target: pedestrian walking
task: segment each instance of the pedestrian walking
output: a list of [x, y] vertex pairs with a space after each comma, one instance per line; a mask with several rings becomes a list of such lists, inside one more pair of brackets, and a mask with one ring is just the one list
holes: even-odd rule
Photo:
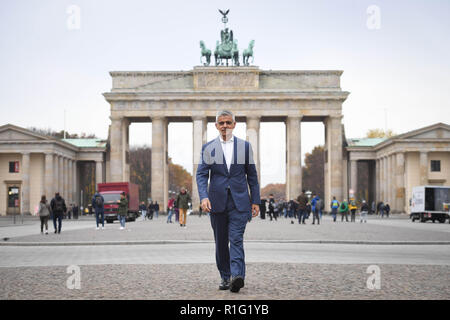
[[104, 228], [104, 197], [97, 191], [94, 195], [91, 202], [93, 208], [95, 212], [96, 222], [96, 230], [99, 230], [99, 222], [101, 222], [102, 226], [102, 231]]
[[367, 223], [367, 216], [369, 209], [369, 207], [367, 203], [363, 199], [362, 204], [360, 210], [360, 222], [361, 224], [364, 220], [364, 223]]
[[77, 204], [75, 202], [73, 205], [73, 217], [74, 219], [78, 219], [79, 215], [79, 208]]
[[180, 192], [177, 197], [177, 205], [179, 212], [179, 218], [180, 226], [182, 227], [186, 227], [186, 223], [187, 211], [189, 208], [189, 203], [191, 202], [191, 198], [189, 194], [186, 189], [187, 188], [181, 187]]
[[[197, 184], [202, 206], [205, 211], [211, 212], [211, 224], [214, 234], [216, 253], [216, 263], [221, 279], [219, 289], [237, 293], [244, 285], [246, 267], [243, 243], [244, 239], [244, 233], [247, 222], [259, 214], [260, 196], [258, 178], [251, 145], [248, 141], [239, 139], [231, 134], [236, 125], [235, 117], [230, 111], [220, 111], [216, 117], [216, 127], [219, 132], [219, 137], [209, 142], [202, 147], [202, 156], [197, 172]], [[211, 154], [207, 151], [212, 149], [218, 161], [209, 162]]]
[[[51, 210], [53, 214], [53, 222], [55, 231], [55, 235], [56, 233], [60, 234], [61, 232], [63, 215], [67, 212], [67, 208], [65, 202], [65, 200], [60, 196], [59, 192], [56, 192], [54, 198], [52, 199], [50, 204]], [[58, 223], [58, 228], [57, 225], [57, 221]]]
[[281, 205], [282, 209], [283, 215], [286, 220], [288, 216], [288, 204], [284, 199], [281, 201], [282, 207]]
[[375, 214], [376, 208], [375, 201], [372, 201], [371, 210], [371, 214]]
[[385, 213], [385, 204], [382, 202], [380, 202], [379, 207], [379, 211], [381, 218], [383, 218]]
[[118, 216], [120, 223], [120, 230], [121, 230], [125, 229], [126, 215], [127, 217], [128, 209], [128, 201], [125, 192], [122, 192], [120, 198], [120, 200], [118, 200], [119, 207], [118, 208]]
[[147, 217], [147, 206], [146, 206], [144, 201], [142, 201], [139, 207], [140, 211], [141, 211], [142, 221], [145, 221]]
[[154, 208], [154, 213], [156, 218], [158, 218], [159, 214], [160, 207], [157, 201], [155, 201]]
[[69, 205], [67, 212], [68, 218], [70, 221], [72, 214], [73, 207], [72, 209], [72, 204], [69, 204]]
[[357, 207], [355, 198], [353, 197], [352, 196], [349, 200], [348, 206], [351, 213], [351, 222], [355, 222], [356, 214]]
[[276, 220], [275, 213], [275, 202], [273, 194], [270, 194], [269, 197], [268, 208], [268, 212], [270, 219], [271, 222], [275, 216], [275, 220]]
[[332, 200], [330, 205], [332, 212], [331, 210], [331, 214], [333, 218], [333, 222], [336, 222], [337, 212], [340, 205], [339, 203], [333, 195], [333, 200]]
[[172, 223], [172, 217], [174, 210], [174, 206], [175, 200], [172, 195], [172, 197], [168, 200], [168, 217], [166, 223]]
[[151, 221], [153, 219], [154, 209], [154, 205], [152, 200], [148, 206], [148, 216]]
[[288, 214], [291, 220], [291, 224], [294, 224], [295, 214], [295, 213], [297, 209], [297, 204], [295, 200], [290, 200], [288, 204]]
[[319, 197], [319, 200], [317, 202], [317, 206], [319, 210], [319, 216], [320, 220], [322, 220], [322, 216], [324, 208], [324, 203], [323, 199]]
[[42, 195], [41, 200], [39, 204], [39, 208], [38, 213], [40, 218], [41, 224], [40, 228], [41, 230], [41, 234], [43, 234], [43, 229], [45, 224], [45, 234], [48, 235], [48, 222], [51, 210], [50, 206], [47, 202], [46, 197], [45, 195]]
[[339, 211], [341, 215], [341, 222], [343, 222], [345, 216], [346, 222], [348, 222], [348, 204], [345, 198], [344, 201], [340, 204]]
[[307, 212], [308, 197], [306, 196], [305, 191], [306, 190], [302, 190], [302, 193], [297, 197], [298, 207], [298, 212], [299, 210], [298, 217], [299, 221], [298, 219], [299, 224], [305, 224], [305, 220], [308, 213]]
[[309, 217], [312, 211], [312, 207], [310, 202], [308, 202], [306, 206], [306, 219], [309, 219]]
[[389, 204], [387, 203], [386, 202], [384, 210], [387, 217], [388, 218], [389, 218], [390, 208]]
[[179, 222], [179, 210], [177, 206], [176, 202], [175, 200], [174, 206], [175, 218], [176, 222]]
[[281, 215], [280, 206], [280, 202], [275, 202], [273, 205], [273, 216], [276, 222], [277, 220], [277, 219], [279, 215], [279, 212]]
[[313, 215], [313, 223], [314, 225], [317, 218], [317, 223], [319, 226], [320, 222], [319, 211], [320, 211], [319, 207], [320, 203], [319, 202], [320, 198], [318, 195], [314, 195], [312, 200], [311, 201], [311, 208]]
[[261, 199], [260, 210], [260, 218], [263, 220], [265, 220], [266, 206], [266, 204], [267, 200], [265, 199]]

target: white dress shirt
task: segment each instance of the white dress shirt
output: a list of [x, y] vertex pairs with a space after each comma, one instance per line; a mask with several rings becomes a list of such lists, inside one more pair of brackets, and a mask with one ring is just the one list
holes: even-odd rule
[[219, 136], [223, 152], [228, 170], [228, 172], [230, 171], [230, 167], [232, 162], [233, 152], [234, 140], [234, 136], [231, 137], [228, 141], [224, 141], [222, 138], [221, 134], [220, 136]]

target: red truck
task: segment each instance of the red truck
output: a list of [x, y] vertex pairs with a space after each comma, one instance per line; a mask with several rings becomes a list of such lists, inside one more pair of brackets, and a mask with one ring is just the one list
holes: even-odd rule
[[128, 211], [126, 219], [128, 221], [135, 221], [138, 216], [139, 210], [139, 189], [138, 185], [132, 183], [126, 182], [113, 182], [109, 183], [98, 183], [98, 192], [103, 196], [104, 200], [104, 213], [105, 219], [107, 223], [113, 223], [114, 220], [118, 220], [118, 201], [122, 192], [125, 192], [128, 200]]

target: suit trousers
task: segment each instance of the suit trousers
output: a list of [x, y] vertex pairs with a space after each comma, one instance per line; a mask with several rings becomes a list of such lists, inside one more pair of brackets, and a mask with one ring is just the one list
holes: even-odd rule
[[232, 198], [231, 192], [228, 191], [226, 208], [224, 212], [214, 213], [210, 213], [211, 224], [214, 234], [216, 254], [216, 264], [219, 272], [222, 279], [227, 279], [238, 276], [245, 278], [245, 257], [243, 243], [243, 237], [247, 223], [251, 218], [251, 212], [239, 212], [236, 207]]

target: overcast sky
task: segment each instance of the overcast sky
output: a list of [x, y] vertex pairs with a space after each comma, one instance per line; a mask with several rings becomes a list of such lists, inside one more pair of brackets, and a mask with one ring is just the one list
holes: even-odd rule
[[[341, 88], [351, 93], [343, 105], [343, 121], [347, 138], [363, 137], [370, 128], [388, 128], [399, 134], [439, 122], [450, 123], [450, 0], [414, 1], [373, 1], [357, 0], [287, 1], [183, 1], [167, 0], [163, 1], [135, 0], [120, 1], [104, 0], [1, 0], [0, 5], [0, 97], [1, 125], [10, 123], [23, 127], [31, 126], [59, 130], [64, 129], [64, 110], [66, 110], [66, 129], [74, 133], [92, 133], [106, 139], [109, 123], [109, 105], [101, 94], [111, 90], [110, 71], [190, 70], [200, 62], [199, 40], [204, 40], [208, 48], [213, 48], [223, 26], [218, 9], [230, 9], [228, 25], [238, 40], [240, 52], [254, 39], [254, 64], [262, 69], [323, 70], [343, 70]], [[261, 186], [273, 182], [285, 182], [285, 140], [284, 125], [280, 123], [261, 123]], [[170, 124], [169, 129], [169, 155], [176, 162], [192, 172], [192, 124]], [[302, 124], [302, 153], [309, 152], [315, 145], [324, 144], [323, 124], [319, 123]], [[130, 127], [131, 145], [151, 144], [151, 124], [134, 124]], [[238, 124], [236, 135], [245, 138], [245, 124]], [[208, 127], [208, 140], [216, 136], [215, 127], [211, 123]]]

